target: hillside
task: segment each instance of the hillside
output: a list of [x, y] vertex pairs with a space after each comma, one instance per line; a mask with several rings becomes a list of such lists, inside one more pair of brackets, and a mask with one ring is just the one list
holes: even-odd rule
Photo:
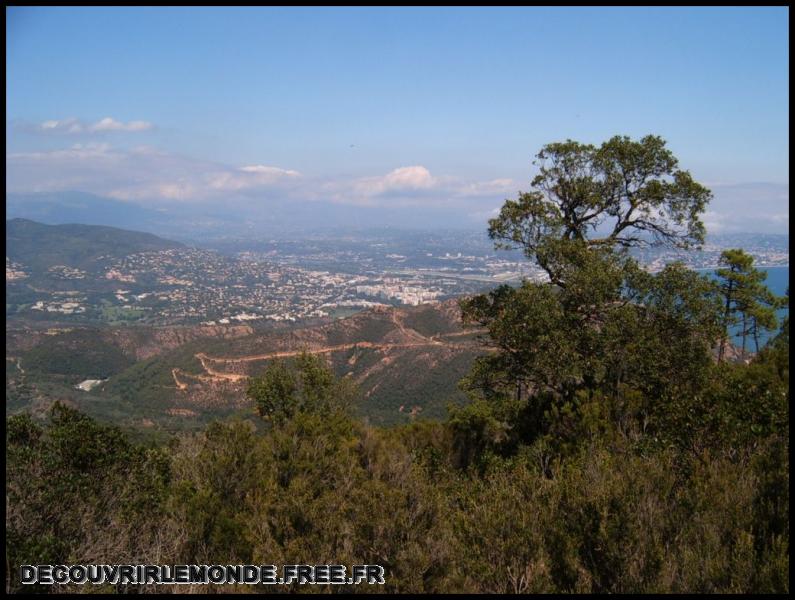
[[[245, 395], [248, 377], [259, 374], [272, 359], [289, 359], [304, 351], [321, 355], [340, 377], [351, 377], [363, 391], [357, 414], [379, 424], [395, 424], [419, 418], [444, 419], [448, 403], [462, 404], [466, 400], [457, 383], [466, 374], [475, 356], [482, 351], [475, 331], [462, 329], [456, 301], [445, 302], [406, 308], [377, 308], [319, 326], [260, 331], [244, 326], [141, 328], [72, 328], [34, 332], [23, 330], [7, 332], [7, 412], [31, 406], [44, 410], [45, 398], [63, 399], [100, 418], [112, 418], [132, 427], [157, 427], [167, 430], [194, 429], [214, 418], [237, 414], [250, 414], [252, 408]], [[106, 378], [105, 382], [89, 393], [73, 389], [80, 380]]]
[[25, 219], [16, 218], [6, 221], [6, 256], [11, 260], [36, 270], [45, 270], [56, 265], [92, 271], [100, 257], [121, 257], [140, 252], [155, 251], [184, 247], [181, 243], [163, 239], [152, 234], [96, 225], [69, 224], [59, 225], [48, 225]]
[[65, 191], [46, 193], [10, 193], [6, 195], [6, 219], [23, 218], [50, 225], [77, 223], [100, 226], [118, 227], [127, 229], [159, 231], [158, 222], [164, 217], [162, 212], [107, 197], [103, 197], [83, 192]]

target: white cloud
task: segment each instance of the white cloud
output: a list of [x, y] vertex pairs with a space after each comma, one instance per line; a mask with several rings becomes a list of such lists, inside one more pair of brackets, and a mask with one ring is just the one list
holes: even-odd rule
[[[465, 203], [472, 205], [477, 211], [490, 210], [492, 204], [500, 203], [509, 194], [515, 193], [518, 186], [514, 180], [506, 178], [495, 179], [486, 181], [472, 181], [445, 175], [433, 175], [426, 166], [414, 165], [395, 169], [383, 175], [360, 178], [349, 181], [332, 181], [326, 186], [332, 200], [336, 202], [366, 205], [401, 206], [459, 206]], [[483, 206], [483, 202], [490, 202], [489, 206]]]
[[409, 166], [396, 169], [384, 175], [359, 179], [353, 182], [353, 188], [351, 192], [356, 196], [363, 199], [367, 199], [394, 192], [409, 192], [419, 190], [427, 190], [435, 185], [435, 180], [431, 175], [428, 169], [422, 166]]
[[513, 180], [468, 181], [453, 177], [432, 175], [429, 169], [421, 165], [405, 166], [375, 176], [338, 178], [308, 178], [297, 170], [265, 164], [250, 164], [236, 167], [170, 154], [149, 146], [139, 146], [129, 150], [112, 148], [109, 144], [75, 144], [69, 148], [42, 152], [7, 154], [7, 189], [11, 192], [77, 190], [150, 205], [160, 202], [209, 202], [237, 199], [244, 203], [256, 199], [260, 205], [269, 198], [291, 199], [297, 202], [325, 202], [363, 206], [403, 207], [422, 206], [441, 208], [456, 206], [465, 214], [490, 210], [501, 203], [505, 196], [517, 187]]
[[89, 130], [93, 132], [112, 131], [119, 131], [136, 132], [149, 130], [153, 128], [153, 124], [146, 121], [132, 121], [125, 123], [115, 120], [111, 117], [107, 117], [89, 126]]
[[[379, 174], [362, 177], [312, 177], [286, 167], [261, 164], [231, 166], [168, 153], [150, 146], [122, 149], [103, 143], [83, 143], [56, 150], [12, 153], [7, 154], [7, 192], [82, 191], [157, 207], [172, 203], [195, 204], [229, 203], [244, 208], [267, 207], [270, 199], [301, 203], [321, 202], [388, 209], [434, 209], [438, 214], [467, 215], [476, 223], [494, 216], [506, 198], [514, 198], [522, 185], [513, 179], [501, 178], [478, 180], [435, 174], [423, 165], [404, 166]], [[709, 232], [760, 232], [783, 233], [788, 231], [788, 184], [754, 183], [713, 186], [714, 198], [703, 218]], [[59, 122], [55, 127], [67, 127]]]
[[246, 166], [239, 168], [239, 171], [256, 174], [256, 175], [272, 177], [291, 176], [301, 176], [298, 171], [282, 169], [283, 168], [261, 165], [252, 165], [250, 166]]
[[74, 118], [69, 118], [61, 120], [47, 120], [32, 126], [22, 126], [23, 130], [44, 134], [81, 135], [99, 134], [109, 132], [129, 132], [133, 133], [150, 130], [155, 127], [151, 122], [140, 120], [125, 122], [119, 121], [110, 117], [106, 117], [94, 122], [87, 122]]
[[428, 169], [422, 166], [410, 166], [396, 169], [383, 176], [378, 183], [384, 190], [405, 189], [425, 189], [433, 186], [435, 181]]
[[498, 195], [515, 194], [517, 191], [517, 184], [513, 179], [503, 178], [482, 182], [476, 182], [467, 184], [461, 187], [460, 194], [466, 196]]
[[182, 180], [177, 182], [159, 183], [156, 182], [110, 189], [104, 192], [104, 195], [120, 200], [139, 201], [150, 202], [158, 200], [179, 201], [189, 201], [195, 199], [196, 195], [199, 190], [189, 181]]
[[245, 196], [274, 192], [289, 195], [291, 189], [297, 190], [302, 175], [295, 170], [259, 164], [234, 167], [163, 152], [150, 146], [138, 146], [129, 150], [114, 148], [108, 144], [84, 143], [57, 150], [6, 154], [8, 192], [75, 190], [109, 196], [119, 199], [151, 204], [160, 201], [203, 202], [234, 195]]
[[209, 174], [206, 179], [208, 184], [212, 189], [219, 190], [236, 191], [251, 190], [281, 183], [302, 176], [298, 171], [263, 165], [251, 165], [232, 170], [226, 170], [216, 173]]
[[49, 161], [78, 160], [86, 158], [112, 158], [119, 155], [112, 151], [110, 145], [104, 143], [98, 144], [94, 143], [86, 144], [81, 144], [77, 143], [68, 148], [45, 152], [12, 153], [7, 155], [7, 159], [14, 160], [43, 161]]
[[82, 124], [75, 119], [67, 119], [62, 121], [54, 120], [49, 120], [44, 122], [39, 125], [39, 130], [48, 133], [78, 133], [82, 132], [84, 128]]
[[718, 184], [711, 187], [714, 197], [703, 217], [707, 232], [716, 233], [763, 232], [776, 233], [788, 233], [789, 214], [788, 210], [789, 184], [761, 183]]

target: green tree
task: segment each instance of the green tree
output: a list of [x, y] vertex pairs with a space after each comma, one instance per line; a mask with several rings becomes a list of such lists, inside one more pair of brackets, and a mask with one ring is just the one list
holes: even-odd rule
[[[499, 216], [490, 221], [489, 233], [498, 248], [520, 248], [549, 275], [549, 283], [524, 281], [518, 289], [505, 286], [460, 302], [464, 321], [486, 327], [494, 351], [479, 359], [464, 384], [474, 396], [504, 403], [508, 397], [534, 406], [519, 412], [544, 420], [543, 414], [564, 414], [594, 394], [616, 397], [635, 391], [661, 405], [644, 409], [658, 413], [670, 398], [703, 390], [709, 380], [710, 352], [719, 335], [720, 309], [716, 287], [705, 277], [678, 265], [670, 265], [655, 276], [644, 271], [629, 253], [630, 247], [665, 244], [685, 248], [702, 243], [705, 231], [700, 216], [712, 194], [678, 167], [678, 162], [659, 137], [648, 136], [638, 141], [618, 136], [597, 147], [570, 141], [545, 146], [538, 155], [540, 172], [532, 183], [533, 190], [505, 203]], [[542, 433], [538, 428], [524, 427], [525, 432]]]
[[700, 217], [711, 197], [710, 191], [693, 180], [689, 172], [678, 169], [678, 162], [660, 137], [649, 135], [636, 142], [625, 136], [615, 136], [598, 147], [569, 140], [545, 146], [537, 156], [538, 174], [531, 183], [531, 191], [520, 193], [518, 200], [506, 200], [498, 217], [489, 221], [489, 234], [501, 248], [519, 248], [546, 271], [554, 284], [565, 285], [563, 269], [571, 259], [569, 241], [579, 241], [588, 246], [627, 247], [654, 244], [668, 244], [683, 248], [701, 244], [706, 233]]
[[247, 396], [254, 401], [257, 411], [261, 416], [275, 425], [281, 425], [300, 413], [346, 411], [355, 400], [358, 392], [353, 384], [345, 379], [338, 380], [331, 371], [317, 355], [302, 352], [294, 361], [292, 365], [280, 360], [276, 360], [270, 363], [261, 376], [252, 378], [247, 389]]
[[773, 294], [767, 287], [763, 286], [755, 297], [751, 298], [755, 301], [748, 309], [748, 334], [752, 337], [754, 342], [755, 352], [759, 354], [760, 346], [759, 340], [761, 332], [771, 331], [776, 329], [778, 325], [778, 319], [776, 313], [778, 309], [786, 306], [786, 300]]
[[739, 250], [727, 250], [722, 252], [719, 264], [724, 266], [716, 270], [716, 274], [721, 280], [720, 287], [724, 302], [723, 319], [724, 334], [721, 340], [718, 355], [718, 361], [722, 362], [725, 352], [725, 348], [728, 341], [728, 333], [732, 327], [738, 323], [738, 299], [744, 280], [744, 273], [752, 264], [752, 257]]
[[746, 356], [747, 339], [749, 335], [753, 338], [757, 353], [759, 349], [759, 336], [761, 332], [773, 330], [778, 326], [776, 314], [776, 310], [785, 305], [785, 299], [775, 295], [764, 285], [767, 275], [765, 271], [755, 268], [753, 257], [741, 249], [730, 249], [722, 252], [716, 273], [720, 279], [720, 289], [723, 299], [723, 315], [722, 322], [724, 333], [721, 339], [718, 355], [719, 363], [723, 360], [730, 330], [740, 324], [740, 335], [742, 339], [742, 357]]
[[295, 376], [282, 360], [276, 360], [269, 364], [261, 376], [251, 378], [247, 390], [247, 396], [255, 402], [258, 413], [264, 418], [277, 422], [291, 417], [296, 408], [297, 402], [296, 396], [297, 390], [297, 384]]

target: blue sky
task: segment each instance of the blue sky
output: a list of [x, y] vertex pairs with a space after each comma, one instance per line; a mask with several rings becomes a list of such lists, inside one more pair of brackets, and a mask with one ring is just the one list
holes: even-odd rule
[[525, 186], [532, 173], [530, 160], [543, 144], [568, 138], [597, 143], [619, 133], [638, 137], [648, 133], [663, 135], [682, 164], [699, 180], [718, 188], [765, 184], [764, 208], [782, 220], [788, 197], [788, 8], [627, 9], [543, 8], [390, 9], [136, 8], [7, 9], [7, 191], [50, 191], [76, 188], [133, 202], [218, 202], [221, 195], [240, 197], [240, 206], [278, 195], [300, 200], [345, 203], [420, 203], [467, 210], [477, 219]]

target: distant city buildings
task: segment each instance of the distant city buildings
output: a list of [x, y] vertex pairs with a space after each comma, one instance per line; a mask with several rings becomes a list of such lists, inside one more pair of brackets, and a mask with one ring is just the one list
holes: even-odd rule
[[[215, 251], [185, 247], [133, 254], [122, 258], [100, 257], [94, 273], [57, 264], [42, 274], [33, 273], [30, 268], [6, 258], [7, 290], [27, 286], [23, 301], [8, 305], [15, 314], [55, 314], [81, 320], [137, 322], [159, 325], [199, 323], [208, 325], [256, 322], [294, 322], [349, 314], [353, 310], [388, 304], [417, 305], [459, 295], [481, 292], [502, 284], [515, 284], [525, 279], [543, 281], [547, 275], [517, 252], [495, 252], [483, 237], [452, 234], [446, 237], [431, 234], [419, 240], [336, 240], [267, 242], [278, 249], [248, 250], [226, 255]], [[788, 265], [787, 236], [730, 236], [710, 240], [701, 251], [684, 252], [658, 248], [633, 250], [638, 260], [653, 272], [678, 259], [694, 269], [716, 268], [722, 249], [741, 246], [753, 255], [758, 266]], [[125, 283], [123, 288], [107, 288], [110, 281]], [[73, 290], [61, 290], [64, 281], [72, 281]], [[32, 292], [29, 283], [35, 275], [36, 287]], [[53, 282], [48, 292], [47, 281]]]
[[6, 256], [6, 281], [15, 281], [27, 278], [28, 276], [26, 272], [22, 270], [22, 265], [9, 260]]
[[383, 284], [355, 286], [356, 293], [368, 296], [384, 298], [390, 300], [396, 300], [403, 304], [410, 305], [418, 305], [427, 302], [434, 301], [442, 295], [441, 291], [406, 285], [384, 283]]

